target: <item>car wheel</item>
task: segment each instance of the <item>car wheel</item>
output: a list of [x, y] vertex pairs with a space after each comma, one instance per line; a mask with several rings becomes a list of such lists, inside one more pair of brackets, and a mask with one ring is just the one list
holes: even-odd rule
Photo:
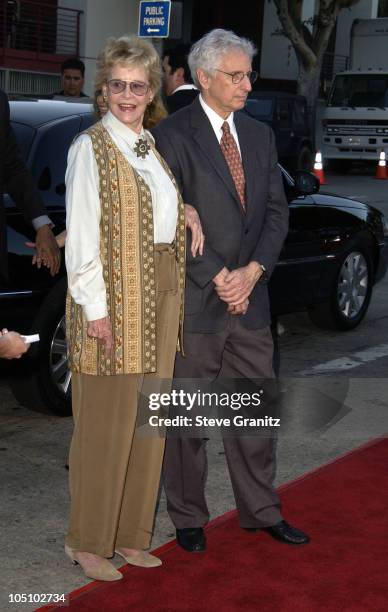
[[26, 356], [25, 373], [20, 379], [14, 381], [12, 388], [16, 399], [28, 408], [35, 411], [50, 413], [60, 416], [71, 416], [71, 374], [68, 368], [65, 328], [65, 305], [67, 285], [65, 277], [54, 287], [44, 301], [31, 327], [31, 333], [40, 333], [40, 342], [32, 345]]
[[373, 282], [373, 269], [372, 256], [365, 247], [354, 247], [342, 257], [330, 299], [326, 302], [317, 305], [309, 311], [311, 320], [320, 327], [326, 329], [333, 329], [345, 331], [353, 329], [358, 326], [365, 316], [371, 299]]
[[305, 145], [306, 146], [302, 146], [299, 152], [297, 160], [297, 170], [302, 170], [311, 171], [314, 162], [313, 157], [313, 153], [309, 147]]

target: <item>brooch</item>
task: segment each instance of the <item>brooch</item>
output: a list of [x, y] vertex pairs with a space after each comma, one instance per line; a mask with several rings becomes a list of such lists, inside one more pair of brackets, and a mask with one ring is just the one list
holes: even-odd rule
[[134, 148], [134, 152], [136, 153], [137, 157], [141, 157], [143, 160], [148, 155], [151, 148], [149, 144], [146, 139], [139, 138], [136, 142]]

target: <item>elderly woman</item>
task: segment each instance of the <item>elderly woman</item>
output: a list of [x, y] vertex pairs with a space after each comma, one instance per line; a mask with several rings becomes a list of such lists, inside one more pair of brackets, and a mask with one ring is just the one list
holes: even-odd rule
[[[66, 176], [67, 196], [67, 224], [66, 257], [69, 291], [67, 314], [69, 351], [72, 379], [74, 430], [70, 452], [70, 482], [71, 504], [70, 523], [65, 550], [73, 562], [80, 564], [87, 577], [107, 581], [121, 579], [122, 575], [107, 559], [117, 553], [131, 564], [144, 567], [160, 566], [161, 561], [144, 550], [150, 545], [164, 446], [163, 437], [139, 435], [138, 410], [138, 395], [154, 378], [171, 380], [183, 309], [182, 302], [185, 268], [185, 210], [174, 179], [167, 165], [154, 148], [152, 136], [142, 128], [146, 108], [149, 116], [161, 84], [161, 70], [159, 57], [151, 44], [141, 39], [125, 37], [108, 41], [100, 56], [96, 78], [96, 90], [101, 89], [109, 110], [100, 121], [78, 137], [70, 148]], [[192, 231], [192, 251], [202, 252], [203, 238], [199, 222], [192, 210], [188, 210], [188, 224]]]

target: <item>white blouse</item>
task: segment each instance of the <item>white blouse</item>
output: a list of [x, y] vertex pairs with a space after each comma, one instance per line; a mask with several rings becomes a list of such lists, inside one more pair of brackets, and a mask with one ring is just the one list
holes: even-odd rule
[[[67, 229], [66, 248], [66, 262], [69, 291], [76, 303], [82, 305], [87, 321], [95, 320], [107, 316], [106, 294], [100, 257], [99, 228], [101, 213], [99, 193], [99, 178], [97, 164], [95, 160], [91, 139], [88, 135], [83, 134], [74, 141], [69, 150], [66, 177], [66, 225]], [[103, 117], [102, 122], [117, 146], [131, 165], [142, 177], [149, 187], [152, 198], [155, 243], [170, 243], [175, 239], [178, 211], [178, 200], [176, 190], [171, 180], [152, 150], [144, 159], [136, 155], [133, 148], [139, 137], [144, 137], [146, 132], [136, 133], [114, 117], [113, 113], [109, 112]]]

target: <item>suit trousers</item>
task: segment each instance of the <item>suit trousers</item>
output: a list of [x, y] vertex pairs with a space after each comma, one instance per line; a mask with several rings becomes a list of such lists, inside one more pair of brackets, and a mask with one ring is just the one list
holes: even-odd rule
[[[266, 379], [274, 377], [272, 364], [273, 344], [270, 328], [252, 330], [244, 329], [239, 316], [231, 315], [226, 329], [213, 333], [184, 333], [184, 357], [177, 353], [173, 379], [186, 378], [216, 380], [217, 377], [227, 379]], [[274, 525], [281, 520], [279, 499], [273, 487], [275, 471], [275, 447], [273, 437], [250, 436], [222, 437], [241, 527], [259, 527]], [[168, 512], [176, 528], [202, 527], [210, 518], [205, 496], [205, 484], [207, 469], [205, 442], [203, 438], [167, 438], [163, 470], [163, 480], [167, 498]]]
[[90, 552], [105, 557], [111, 557], [118, 546], [144, 550], [150, 546], [163, 457], [165, 439], [155, 434], [142, 435], [139, 421], [138, 404], [139, 392], [145, 393], [147, 388], [158, 384], [158, 379], [172, 379], [178, 332], [181, 292], [178, 286], [178, 273], [174, 249], [167, 245], [155, 245], [155, 272], [157, 292], [157, 372], [150, 374], [130, 374], [110, 376], [96, 376], [74, 373], [72, 381], [74, 429], [70, 452], [70, 492], [71, 500], [70, 523], [66, 542], [73, 550]]

